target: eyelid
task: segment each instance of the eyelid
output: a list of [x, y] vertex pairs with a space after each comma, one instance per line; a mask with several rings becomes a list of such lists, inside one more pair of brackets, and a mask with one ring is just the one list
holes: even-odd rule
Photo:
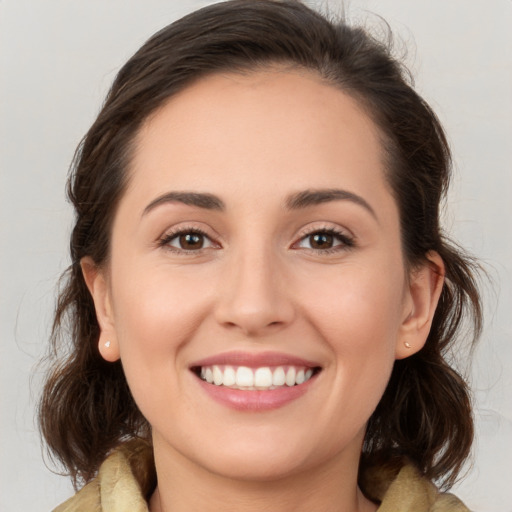
[[[327, 254], [330, 252], [339, 252], [353, 248], [356, 244], [356, 237], [351, 231], [338, 225], [324, 223], [320, 225], [309, 225], [301, 229], [297, 236], [296, 241], [292, 244], [291, 248], [303, 249], [310, 252]], [[331, 248], [325, 249], [302, 248], [297, 245], [314, 233], [326, 233], [331, 234], [343, 242]]]
[[[351, 231], [336, 224], [324, 223], [320, 224], [309, 224], [300, 230], [290, 248], [293, 249], [302, 249], [310, 252], [327, 254], [330, 252], [339, 252], [350, 249], [355, 246], [356, 238]], [[218, 249], [222, 248], [222, 244], [218, 240], [220, 237], [215, 234], [212, 235], [209, 230], [192, 223], [181, 223], [166, 230], [156, 241], [158, 246], [175, 253], [187, 255], [197, 255], [208, 249]], [[201, 235], [208, 239], [211, 245], [194, 250], [181, 249], [181, 248], [170, 246], [169, 242], [181, 235], [189, 233], [196, 233]], [[325, 249], [320, 249], [297, 247], [303, 240], [316, 233], [327, 233], [333, 235], [341, 242], [333, 247]]]
[[[216, 236], [211, 234], [208, 230], [193, 224], [180, 224], [165, 231], [162, 235], [158, 237], [157, 242], [158, 247], [164, 248], [174, 253], [188, 255], [196, 255], [200, 254], [204, 251], [212, 248], [217, 249], [222, 247], [218, 241]], [[191, 250], [183, 249], [169, 245], [169, 242], [180, 236], [189, 233], [195, 233], [203, 236], [210, 241], [211, 245], [207, 247], [203, 247], [196, 250]]]

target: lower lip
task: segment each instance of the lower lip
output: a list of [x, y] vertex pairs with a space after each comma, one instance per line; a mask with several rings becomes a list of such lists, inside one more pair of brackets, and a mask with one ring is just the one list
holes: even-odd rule
[[266, 411], [280, 408], [297, 399], [304, 395], [310, 388], [317, 376], [315, 375], [303, 384], [287, 387], [282, 387], [270, 390], [244, 390], [232, 389], [228, 387], [210, 384], [198, 378], [197, 379], [203, 390], [215, 401], [236, 410], [245, 411]]

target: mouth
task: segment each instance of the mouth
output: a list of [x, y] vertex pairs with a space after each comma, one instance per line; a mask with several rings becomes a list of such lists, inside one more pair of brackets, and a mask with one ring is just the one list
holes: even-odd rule
[[278, 409], [299, 399], [306, 394], [316, 384], [318, 375], [322, 370], [322, 366], [317, 363], [287, 354], [268, 351], [260, 353], [250, 353], [242, 351], [231, 351], [226, 353], [218, 354], [193, 363], [189, 368], [205, 395], [224, 406], [241, 412], [262, 412]]
[[235, 390], [254, 391], [268, 391], [285, 388], [289, 388], [303, 385], [322, 370], [319, 366], [295, 365], [262, 366], [254, 367], [240, 365], [212, 364], [208, 365], [193, 366], [191, 369], [194, 374], [205, 383], [215, 386], [223, 387]]

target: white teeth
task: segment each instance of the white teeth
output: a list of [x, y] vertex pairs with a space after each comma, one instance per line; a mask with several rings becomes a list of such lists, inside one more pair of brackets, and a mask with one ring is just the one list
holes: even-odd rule
[[226, 386], [232, 386], [237, 383], [236, 382], [236, 376], [235, 371], [231, 366], [227, 366], [224, 370], [223, 381], [223, 385]]
[[275, 386], [283, 386], [285, 383], [286, 375], [283, 367], [279, 367], [274, 370], [272, 377], [272, 385]]
[[223, 373], [219, 367], [217, 366], [213, 366], [213, 381], [215, 385], [222, 385], [223, 381]]
[[264, 368], [259, 368], [255, 371], [254, 376], [254, 386], [257, 388], [269, 388], [272, 384], [272, 373], [269, 367], [262, 367]]
[[314, 370], [311, 368], [287, 366], [251, 368], [243, 366], [238, 367], [217, 365], [201, 367], [200, 374], [201, 379], [211, 384], [228, 387], [235, 389], [254, 390], [268, 390], [286, 386], [290, 387], [303, 384], [313, 376]]
[[241, 366], [237, 368], [236, 375], [236, 385], [239, 387], [250, 387], [254, 386], [254, 376], [253, 372], [250, 368]]
[[287, 386], [294, 386], [295, 384], [296, 371], [294, 367], [289, 367], [287, 372], [286, 373], [286, 377], [285, 382]]

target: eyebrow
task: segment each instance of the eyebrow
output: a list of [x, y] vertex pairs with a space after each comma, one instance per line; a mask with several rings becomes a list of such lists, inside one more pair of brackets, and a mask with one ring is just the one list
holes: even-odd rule
[[367, 201], [357, 194], [341, 189], [309, 189], [290, 195], [286, 201], [286, 207], [291, 210], [307, 208], [307, 207], [333, 201], [342, 200], [349, 201], [361, 206], [365, 209], [378, 221], [375, 211]]
[[225, 208], [223, 201], [215, 195], [207, 193], [189, 192], [170, 192], [158, 197], [146, 206], [143, 213], [145, 215], [158, 206], [168, 203], [179, 203], [209, 210], [223, 211]]
[[[309, 189], [289, 195], [285, 201], [285, 205], [288, 210], [297, 210], [329, 202], [342, 200], [352, 202], [364, 208], [378, 221], [377, 215], [374, 210], [367, 201], [357, 194], [341, 189]], [[189, 192], [169, 192], [158, 197], [148, 204], [144, 210], [143, 215], [145, 215], [160, 205], [168, 203], [180, 203], [208, 210], [225, 211], [225, 203], [217, 196], [209, 193]]]

